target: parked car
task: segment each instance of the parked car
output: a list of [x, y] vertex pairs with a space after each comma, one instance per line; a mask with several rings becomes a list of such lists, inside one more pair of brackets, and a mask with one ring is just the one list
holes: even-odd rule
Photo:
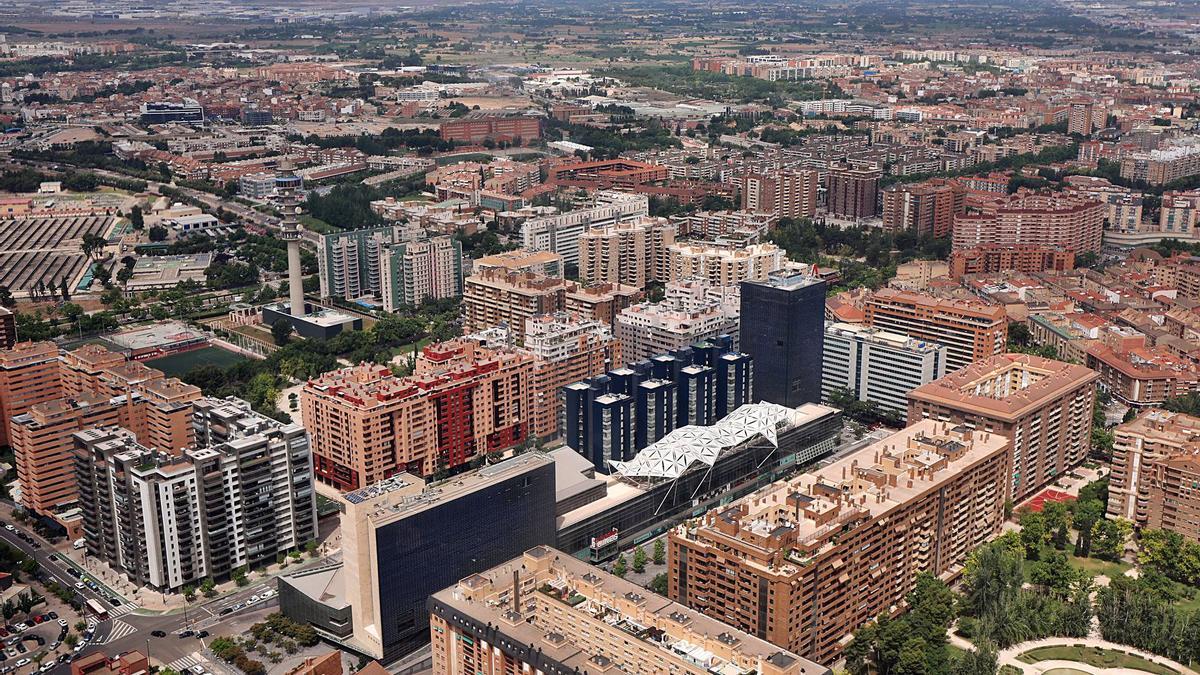
[[161, 638], [166, 636], [166, 632], [161, 630], [152, 630], [151, 635], [155, 637]]
[[46, 615], [51, 619], [59, 619], [59, 617], [56, 612], [52, 611], [51, 611]]
[[23, 658], [14, 664], [17, 668], [20, 668], [30, 664], [31, 660], [27, 658]]
[[192, 630], [188, 629], [179, 632], [178, 635], [179, 638], [185, 638], [193, 636], [196, 633]]
[[210, 635], [208, 631], [204, 630], [201, 630], [196, 633], [196, 638], [201, 639], [208, 637]]

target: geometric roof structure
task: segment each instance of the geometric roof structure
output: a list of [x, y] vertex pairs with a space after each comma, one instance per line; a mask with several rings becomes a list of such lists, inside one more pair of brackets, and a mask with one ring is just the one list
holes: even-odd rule
[[742, 405], [712, 426], [689, 425], [674, 430], [642, 450], [630, 461], [608, 461], [616, 473], [629, 478], [662, 478], [673, 480], [684, 474], [692, 465], [699, 462], [711, 467], [724, 452], [760, 435], [778, 448], [777, 433], [780, 423], [790, 423], [803, 416], [798, 410], [767, 402]]

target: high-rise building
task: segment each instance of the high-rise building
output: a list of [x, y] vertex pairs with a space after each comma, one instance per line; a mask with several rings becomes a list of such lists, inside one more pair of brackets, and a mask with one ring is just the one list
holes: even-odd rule
[[321, 297], [353, 300], [364, 297], [379, 297], [382, 293], [381, 259], [386, 255], [385, 248], [395, 241], [395, 228], [389, 226], [354, 230], [322, 235], [317, 251]]
[[305, 430], [298, 425], [278, 422], [251, 411], [247, 403], [236, 399], [204, 399], [195, 403], [196, 446], [179, 455], [153, 450], [137, 443], [131, 432], [115, 427], [94, 428], [75, 433], [75, 464], [88, 554], [107, 563], [135, 584], [172, 591], [207, 578], [228, 578], [235, 569], [273, 563], [278, 554], [299, 549], [317, 537], [315, 498], [311, 480], [312, 466]]
[[978, 213], [964, 213], [955, 217], [953, 228], [953, 250], [970, 249], [986, 245], [1015, 246], [1032, 244], [1069, 250], [1078, 255], [1086, 252], [1099, 253], [1107, 209], [1105, 204], [1095, 200], [1059, 193], [1020, 193], [983, 202]]
[[1139, 528], [1162, 529], [1178, 533], [1192, 541], [1200, 541], [1200, 498], [1193, 487], [1200, 479], [1200, 418], [1184, 414], [1152, 409], [1141, 412], [1135, 419], [1120, 425], [1114, 429], [1112, 469], [1109, 479], [1107, 515], [1111, 517], [1128, 519]]
[[1093, 102], [1083, 100], [1079, 101], [1073, 101], [1069, 104], [1068, 123], [1068, 133], [1089, 136], [1095, 131], [1103, 126], [1103, 117], [1097, 123], [1096, 118], [1097, 112], [1103, 115], [1103, 110], [1098, 110]]
[[741, 284], [740, 334], [739, 347], [753, 359], [755, 373], [752, 401], [765, 401], [791, 407], [820, 400], [823, 351], [825, 300], [825, 281], [805, 274], [781, 272], [770, 276], [764, 281], [748, 281]]
[[666, 286], [664, 299], [657, 303], [640, 303], [626, 308], [619, 313], [615, 322], [614, 332], [621, 345], [621, 355], [628, 362], [640, 361], [694, 344], [719, 335], [736, 336], [739, 328], [738, 314], [740, 307], [735, 287], [712, 286], [704, 282], [670, 282]]
[[349, 607], [350, 619], [336, 628], [353, 627], [342, 639], [356, 650], [388, 663], [428, 643], [430, 636], [430, 618], [426, 604], [430, 595], [464, 578], [503, 563], [531, 547], [553, 543], [555, 536], [555, 464], [546, 454], [531, 452], [437, 483], [424, 484], [420, 479], [404, 473], [345, 495], [341, 499], [342, 566], [280, 579], [280, 601], [282, 612], [296, 620], [311, 621], [316, 614]]
[[900, 609], [921, 571], [948, 578], [957, 572], [972, 550], [999, 533], [1004, 520], [1004, 482], [1010, 472], [1008, 440], [1000, 435], [929, 420], [922, 421], [820, 469], [780, 481], [670, 530], [668, 542], [668, 589], [671, 599], [804, 657], [826, 664], [837, 660], [849, 636], [864, 623]]
[[537, 275], [549, 277], [563, 277], [563, 265], [562, 256], [548, 251], [530, 251], [522, 249], [516, 249], [478, 258], [473, 261], [472, 271], [477, 272], [497, 268], [510, 273], [531, 273]]
[[647, 218], [588, 228], [579, 238], [579, 276], [585, 283], [620, 283], [641, 289], [653, 281], [664, 281], [668, 275], [667, 247], [675, 242], [675, 226], [664, 218]]
[[326, 373], [305, 383], [300, 398], [304, 427], [310, 431], [314, 466], [317, 479], [343, 490], [355, 490], [403, 471], [428, 477], [441, 469], [453, 469], [481, 455], [504, 450], [524, 442], [529, 436], [532, 410], [530, 392], [533, 357], [516, 351], [487, 349], [470, 340], [457, 340], [426, 346], [417, 359], [415, 373], [409, 377], [395, 377], [387, 366], [363, 364]]
[[641, 587], [549, 547], [540, 545], [498, 566], [464, 578], [455, 585], [433, 594], [429, 600], [434, 675], [528, 673], [668, 673], [703, 675], [713, 673], [771, 675], [828, 675], [828, 669], [735, 628], [671, 602], [663, 602]]
[[566, 385], [602, 374], [607, 370], [624, 362], [620, 347], [608, 326], [594, 319], [565, 313], [543, 315], [527, 320], [524, 344], [521, 349], [535, 357], [530, 388], [532, 418], [529, 428], [532, 435], [538, 438], [556, 438], [562, 431], [561, 420], [564, 408], [563, 389]]
[[1049, 271], [1068, 271], [1074, 269], [1075, 254], [1071, 251], [1031, 244], [1011, 246], [986, 245], [973, 248], [956, 250], [951, 253], [949, 268], [951, 278], [960, 279], [967, 274], [993, 274], [998, 272], [1011, 271], [1030, 273]]
[[948, 369], [952, 371], [976, 361], [988, 358], [1003, 352], [1007, 343], [1007, 318], [1003, 308], [973, 301], [949, 300], [916, 293], [885, 288], [874, 292], [866, 301], [866, 324], [870, 327], [946, 346]]
[[15, 344], [17, 340], [17, 335], [15, 319], [15, 313], [11, 310], [4, 307], [0, 307], [0, 350], [7, 350], [12, 348]]
[[907, 230], [919, 236], [948, 237], [951, 233], [955, 216], [965, 212], [965, 198], [967, 189], [954, 180], [933, 179], [920, 183], [898, 183], [882, 190], [882, 215], [884, 228], [897, 231]]
[[816, 211], [820, 184], [818, 171], [811, 169], [777, 171], [767, 174], [752, 174], [740, 177], [738, 181], [741, 195], [741, 210], [749, 212], [772, 214], [779, 218], [791, 218], [795, 219], [812, 218]]
[[598, 471], [608, 474], [611, 462], [632, 460], [640, 450], [657, 441], [676, 428], [691, 425], [706, 426], [714, 424], [743, 404], [751, 402], [753, 372], [750, 356], [732, 350], [732, 338], [721, 336], [690, 347], [618, 368], [605, 375], [569, 385], [564, 389], [566, 444], [589, 460]]
[[566, 309], [566, 293], [575, 285], [561, 278], [543, 276], [530, 273], [509, 272], [503, 269], [493, 268], [475, 272], [465, 279], [463, 306], [464, 323], [463, 328], [465, 333], [479, 332], [505, 323], [520, 341], [523, 337], [526, 320], [535, 316], [554, 313]]
[[1098, 374], [1085, 367], [1025, 354], [1002, 354], [973, 364], [914, 390], [909, 394], [908, 421], [909, 425], [925, 420], [948, 422], [1007, 437], [1011, 440], [1011, 472], [1006, 495], [1015, 503], [1021, 502], [1084, 461], [1090, 449], [1093, 405]]
[[667, 247], [666, 277], [662, 281], [681, 281], [697, 279], [703, 280], [714, 286], [733, 286], [747, 280], [764, 281], [769, 275], [787, 267], [787, 258], [785, 252], [775, 244], [766, 243], [744, 246], [734, 243], [717, 243], [697, 241], [678, 242]]
[[879, 182], [882, 177], [882, 169], [876, 166], [861, 166], [838, 162], [830, 164], [828, 175], [828, 190], [826, 210], [831, 214], [853, 219], [870, 218], [879, 215]]
[[61, 397], [63, 392], [57, 346], [50, 342], [21, 342], [14, 345], [12, 349], [0, 351], [0, 445], [9, 445], [11, 441], [10, 425], [13, 418], [29, 411], [35, 404], [48, 402]]
[[393, 313], [403, 306], [415, 306], [427, 299], [442, 299], [458, 297], [463, 294], [463, 266], [461, 241], [448, 236], [438, 236], [421, 241], [397, 243], [384, 247], [380, 254], [380, 281], [384, 310]]
[[588, 229], [641, 218], [649, 215], [649, 203], [647, 195], [610, 191], [597, 191], [592, 198], [592, 203], [589, 207], [554, 215], [532, 218], [521, 225], [522, 248], [532, 251], [549, 251], [561, 255], [565, 266], [576, 267], [580, 264], [579, 249], [579, 238]]
[[822, 394], [824, 400], [829, 401], [840, 390], [849, 390], [858, 400], [873, 402], [884, 412], [904, 414], [907, 409], [907, 395], [911, 390], [944, 376], [947, 368], [947, 349], [940, 345], [854, 324], [828, 323], [825, 328], [823, 347]]

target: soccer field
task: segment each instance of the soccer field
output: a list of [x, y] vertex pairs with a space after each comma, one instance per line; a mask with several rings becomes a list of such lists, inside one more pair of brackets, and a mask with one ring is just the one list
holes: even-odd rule
[[161, 370], [169, 377], [179, 377], [195, 366], [204, 365], [214, 365], [225, 368], [245, 360], [247, 357], [219, 347], [211, 346], [144, 361], [146, 365]]

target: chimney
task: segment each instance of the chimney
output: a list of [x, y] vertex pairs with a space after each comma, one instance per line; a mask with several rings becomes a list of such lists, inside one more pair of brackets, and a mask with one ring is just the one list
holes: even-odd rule
[[519, 615], [521, 611], [520, 606], [520, 585], [519, 570], [514, 569], [513, 574], [513, 611]]

